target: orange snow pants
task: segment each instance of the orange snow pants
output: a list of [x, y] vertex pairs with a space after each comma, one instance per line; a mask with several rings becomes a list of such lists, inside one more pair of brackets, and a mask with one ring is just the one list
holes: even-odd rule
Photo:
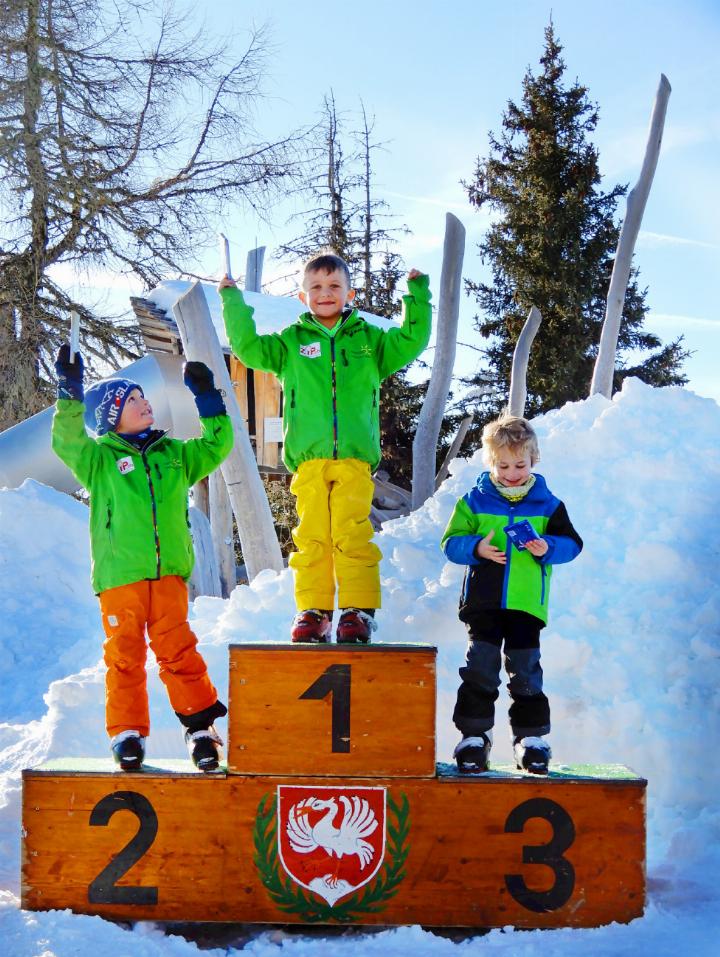
[[298, 551], [290, 555], [289, 562], [295, 573], [295, 596], [297, 608], [301, 610], [313, 608], [331, 610], [335, 607], [335, 587], [337, 581], [338, 607], [379, 608], [381, 599], [380, 592], [379, 561], [383, 554], [372, 541], [373, 529], [369, 516], [374, 490], [369, 464], [356, 459], [318, 459], [302, 462], [293, 478], [290, 487], [297, 500], [298, 525], [293, 531], [293, 538]]
[[146, 628], [149, 644], [159, 665], [159, 675], [166, 687], [172, 708], [178, 714], [191, 715], [213, 705], [217, 699], [217, 692], [210, 680], [204, 660], [197, 650], [197, 640], [188, 623], [188, 596], [186, 582], [180, 576], [166, 576], [156, 580], [144, 580], [110, 589], [98, 594], [106, 638], [104, 645], [104, 660], [107, 666], [106, 687], [106, 728], [111, 737], [125, 730], [137, 730], [143, 737], [148, 735], [150, 726], [146, 674]]

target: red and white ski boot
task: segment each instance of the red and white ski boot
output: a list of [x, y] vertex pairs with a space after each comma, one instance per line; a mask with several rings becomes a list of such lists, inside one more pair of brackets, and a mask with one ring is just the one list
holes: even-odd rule
[[315, 609], [309, 609], [298, 613], [294, 618], [291, 629], [291, 642], [296, 643], [323, 643], [328, 642], [331, 628], [331, 613]]
[[355, 608], [347, 608], [342, 610], [337, 629], [337, 643], [366, 643], [370, 641], [371, 633], [377, 629], [377, 624], [371, 614], [364, 610]]

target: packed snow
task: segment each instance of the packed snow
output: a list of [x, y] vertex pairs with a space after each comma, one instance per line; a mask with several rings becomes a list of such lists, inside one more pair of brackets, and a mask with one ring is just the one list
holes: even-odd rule
[[[683, 389], [652, 389], [632, 379], [611, 402], [598, 395], [536, 419], [542, 456], [538, 468], [565, 503], [586, 547], [576, 562], [555, 569], [550, 624], [543, 634], [543, 665], [553, 716], [552, 747], [557, 763], [624, 763], [648, 780], [648, 900], [645, 916], [631, 923], [586, 930], [516, 932], [509, 928], [453, 941], [416, 927], [370, 932], [239, 928], [234, 936], [190, 941], [150, 922], [126, 926], [68, 912], [31, 913], [20, 911], [20, 770], [60, 755], [106, 756], [108, 747], [103, 725], [102, 635], [96, 600], [90, 590], [85, 505], [29, 480], [20, 489], [0, 491], [0, 633], [2, 637], [0, 723], [0, 953], [5, 957], [95, 957], [99, 952], [140, 957], [235, 954], [264, 957], [280, 952], [299, 957], [321, 954], [442, 956], [452, 954], [511, 953], [516, 957], [559, 955], [715, 955], [720, 931], [720, 765], [714, 753], [720, 739], [720, 589], [717, 572], [720, 549], [712, 523], [720, 476], [720, 406]], [[450, 720], [466, 638], [456, 610], [463, 568], [445, 562], [438, 543], [455, 501], [472, 485], [483, 464], [479, 455], [455, 463], [453, 475], [418, 512], [386, 525], [380, 536], [384, 598], [376, 641], [422, 641], [438, 646], [438, 759], [448, 761], [458, 737]], [[200, 598], [193, 604], [193, 624], [220, 695], [227, 694], [227, 643], [284, 639], [293, 611], [291, 579], [287, 573], [262, 573], [251, 585], [237, 588], [228, 600]], [[156, 673], [151, 670], [151, 756], [184, 757], [181, 735]], [[499, 764], [511, 760], [504, 699], [500, 699], [493, 757]]]

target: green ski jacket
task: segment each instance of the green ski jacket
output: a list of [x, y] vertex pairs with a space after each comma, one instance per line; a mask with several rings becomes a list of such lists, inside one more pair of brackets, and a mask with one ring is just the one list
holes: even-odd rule
[[408, 282], [409, 294], [403, 297], [404, 313], [402, 326], [385, 331], [367, 322], [354, 309], [348, 313], [333, 335], [309, 313], [302, 314], [296, 322], [277, 333], [258, 335], [253, 317], [254, 309], [247, 305], [236, 286], [222, 289], [223, 314], [228, 338], [234, 353], [246, 367], [276, 374], [284, 392], [283, 424], [284, 443], [283, 458], [288, 469], [294, 472], [304, 460], [354, 458], [368, 462], [373, 470], [380, 462], [379, 394], [381, 381], [414, 360], [427, 347], [431, 329], [431, 308], [428, 276], [422, 275]]
[[87, 434], [83, 421], [83, 402], [61, 398], [57, 403], [52, 429], [52, 448], [90, 494], [90, 530], [92, 565], [92, 585], [96, 593], [133, 582], [173, 575], [188, 579], [195, 562], [188, 517], [188, 489], [215, 469], [230, 451], [233, 441], [232, 420], [225, 414], [201, 419], [202, 437], [182, 442], [157, 432], [142, 452], [112, 431], [95, 440]]

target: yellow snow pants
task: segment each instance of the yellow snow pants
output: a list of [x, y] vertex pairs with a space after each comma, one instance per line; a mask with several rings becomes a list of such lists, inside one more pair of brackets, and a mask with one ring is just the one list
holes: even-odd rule
[[290, 555], [289, 562], [295, 573], [295, 597], [298, 610], [313, 608], [331, 610], [335, 607], [335, 586], [337, 581], [338, 607], [380, 608], [379, 562], [382, 556], [379, 548], [372, 542], [373, 528], [369, 518], [374, 488], [369, 465], [359, 460], [352, 459], [318, 459], [301, 463], [289, 486], [295, 496], [299, 523], [293, 531], [293, 539], [298, 550]]

